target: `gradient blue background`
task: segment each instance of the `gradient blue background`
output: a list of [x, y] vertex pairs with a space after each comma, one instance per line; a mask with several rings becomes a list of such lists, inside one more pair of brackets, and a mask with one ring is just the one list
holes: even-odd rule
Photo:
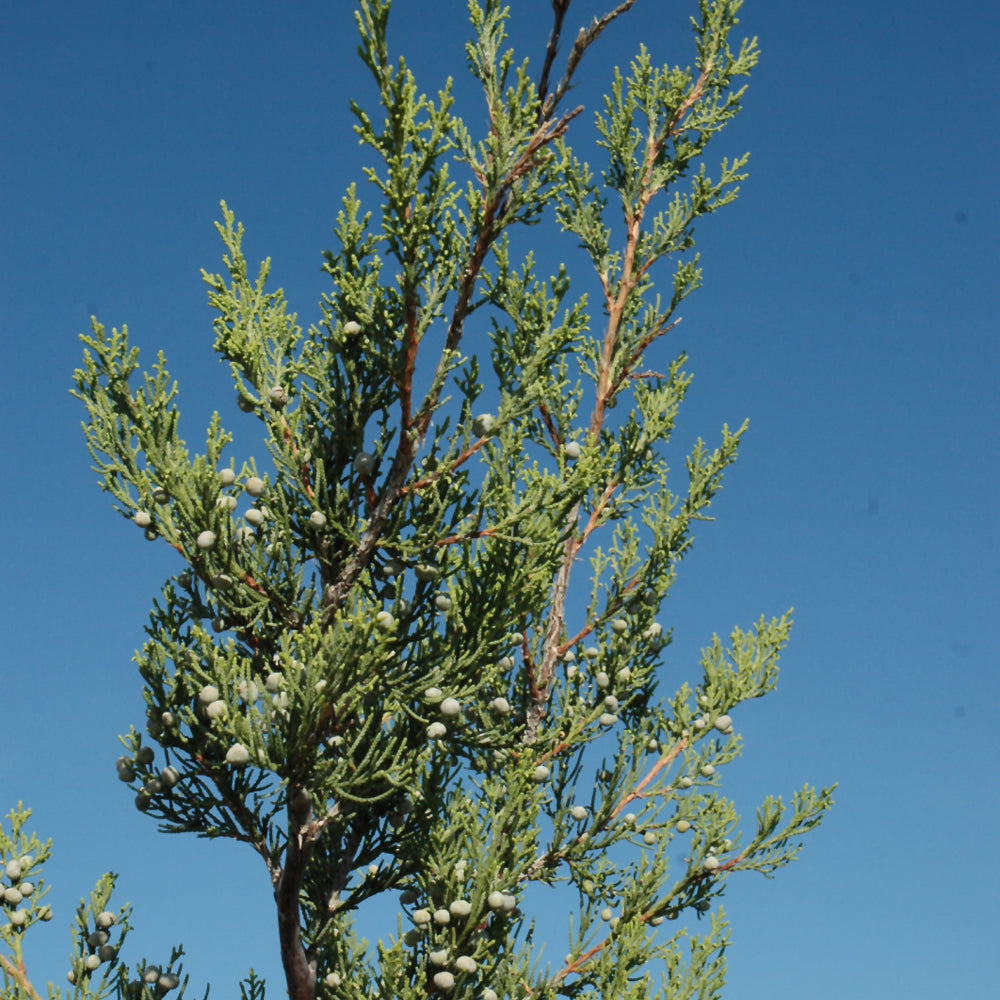
[[[998, 372], [1000, 119], [996, 82], [1000, 13], [994, 3], [748, 1], [741, 29], [759, 36], [763, 54], [739, 121], [718, 141], [712, 159], [752, 150], [751, 177], [737, 203], [699, 228], [707, 286], [687, 303], [670, 348], [688, 350], [695, 382], [675, 438], [680, 447], [751, 418], [746, 446], [662, 616], [676, 633], [663, 684], [694, 676], [697, 653], [713, 634], [795, 606], [796, 625], [778, 693], [737, 713], [747, 752], [726, 781], [750, 820], [761, 796], [839, 780], [836, 811], [774, 883], [749, 874], [730, 883], [730, 997], [927, 998], [995, 995], [1000, 967], [996, 833], [998, 826]], [[0, 31], [0, 332], [3, 342], [3, 526], [0, 807], [24, 799], [57, 852], [48, 872], [57, 919], [30, 935], [29, 970], [36, 983], [64, 979], [71, 909], [105, 869], [121, 873], [119, 898], [137, 905], [130, 959], [165, 960], [171, 943], [185, 941], [194, 982], [227, 997], [251, 964], [282, 993], [267, 875], [257, 859], [231, 845], [160, 836], [115, 778], [116, 734], [142, 718], [139, 681], [130, 663], [152, 596], [177, 563], [119, 520], [95, 485], [78, 425], [83, 411], [67, 392], [89, 316], [129, 329], [149, 362], [161, 347], [182, 387], [183, 434], [195, 448], [213, 408], [244, 433], [240, 454], [262, 453], [233, 409], [227, 373], [211, 356], [211, 319], [198, 269], [218, 270], [221, 250], [212, 226], [224, 197], [246, 225], [249, 258], [273, 257], [273, 277], [308, 326], [326, 281], [318, 269], [344, 186], [360, 172], [347, 100], [371, 101], [371, 85], [354, 55], [353, 3], [39, 3], [5, 4]], [[592, 109], [614, 62], [625, 64], [642, 39], [659, 61], [689, 62], [688, 0], [642, 0], [592, 50], [575, 97]], [[392, 37], [428, 91], [463, 73], [464, 4], [398, 0]], [[550, 18], [544, 0], [513, 0], [514, 42], [538, 65]], [[608, 2], [576, 0], [569, 35]], [[483, 118], [471, 83], [458, 89], [474, 125]]]

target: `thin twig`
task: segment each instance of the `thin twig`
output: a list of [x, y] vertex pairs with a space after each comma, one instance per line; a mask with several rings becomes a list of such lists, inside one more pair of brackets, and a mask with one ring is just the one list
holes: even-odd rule
[[[670, 765], [688, 746], [688, 737], [682, 737], [674, 747], [658, 759], [644, 778], [620, 800], [609, 816], [609, 820], [614, 818], [634, 800], [643, 796], [644, 790], [662, 769]], [[669, 785], [660, 791], [669, 791]]]
[[558, 51], [563, 22], [572, 0], [552, 0], [554, 19], [553, 27], [546, 45], [546, 54], [537, 90], [539, 102], [539, 115], [542, 116], [548, 94], [549, 77]]
[[610, 387], [610, 392], [613, 397], [627, 378], [637, 378], [648, 377], [661, 378], [664, 377], [652, 372], [649, 376], [642, 374], [633, 374], [632, 369], [638, 362], [645, 351], [654, 340], [670, 332], [681, 322], [683, 318], [679, 317], [666, 326], [658, 325], [641, 340], [625, 364], [620, 375]]
[[553, 93], [549, 94], [545, 99], [540, 112], [542, 116], [549, 115], [557, 106], [570, 88], [573, 75], [578, 67], [586, 50], [601, 34], [608, 25], [631, 8], [637, 0], [624, 0], [618, 6], [599, 18], [594, 18], [589, 27], [580, 29], [568, 58], [566, 68]]

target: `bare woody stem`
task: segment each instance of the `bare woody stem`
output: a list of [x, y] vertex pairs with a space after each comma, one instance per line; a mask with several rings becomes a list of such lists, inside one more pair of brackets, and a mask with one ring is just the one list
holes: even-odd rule
[[321, 827], [312, 818], [308, 804], [297, 800], [296, 789], [289, 788], [289, 835], [282, 869], [275, 882], [274, 895], [277, 913], [281, 958], [290, 1000], [314, 1000], [315, 993], [317, 959], [307, 953], [302, 941], [300, 914], [300, 900], [306, 868]]
[[548, 83], [551, 71], [556, 57], [561, 36], [563, 22], [572, 0], [552, 0], [554, 19], [553, 27], [547, 42], [545, 58], [537, 89], [541, 115], [548, 96]]
[[313, 1000], [316, 980], [316, 960], [310, 961], [302, 944], [300, 923], [299, 900], [306, 865], [299, 859], [297, 849], [290, 844], [286, 864], [275, 891], [281, 958], [290, 1000]]
[[539, 117], [549, 115], [561, 101], [571, 86], [573, 76], [587, 49], [602, 33], [607, 26], [633, 6], [637, 0], [624, 0], [615, 8], [599, 18], [594, 18], [588, 27], [580, 29], [569, 55], [564, 72], [553, 92], [549, 93], [549, 79], [561, 36], [563, 22], [572, 0], [552, 0], [554, 23], [546, 48], [546, 55], [538, 87], [538, 94], [540, 102]]

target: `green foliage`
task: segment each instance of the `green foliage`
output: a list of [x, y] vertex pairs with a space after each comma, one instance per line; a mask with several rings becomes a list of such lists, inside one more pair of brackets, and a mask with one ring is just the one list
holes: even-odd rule
[[[48, 1000], [99, 1000], [106, 997], [127, 997], [131, 1000], [157, 1000], [170, 990], [178, 998], [183, 997], [189, 983], [180, 960], [184, 949], [175, 946], [165, 967], [140, 961], [131, 972], [118, 956], [129, 932], [130, 906], [113, 911], [108, 909], [117, 876], [110, 872], [100, 878], [87, 899], [80, 899], [72, 929], [72, 947], [67, 990], [47, 984]], [[49, 892], [41, 872], [51, 856], [51, 841], [41, 844], [36, 835], [24, 833], [32, 812], [20, 804], [7, 815], [9, 830], [0, 823], [0, 853], [6, 881], [3, 898], [7, 921], [0, 929], [0, 934], [10, 954], [0, 956], [4, 987], [0, 995], [1, 1000], [40, 1000], [41, 995], [29, 980], [24, 960], [24, 940], [29, 927], [52, 919], [52, 909], [40, 901]]]
[[[280, 291], [267, 291], [268, 260], [252, 278], [234, 213], [222, 204], [225, 275], [203, 273], [214, 311], [215, 352], [229, 363], [240, 409], [257, 421], [267, 457], [211, 419], [204, 453], [192, 455], [179, 436], [175, 389], [162, 356], [146, 375], [126, 333], [94, 324], [74, 383], [95, 468], [122, 515], [178, 552], [181, 567], [154, 604], [138, 663], [148, 709], [144, 728], [127, 734], [118, 773], [164, 830], [243, 841], [262, 858], [275, 893], [283, 965], [290, 997], [706, 997], [721, 995], [729, 930], [717, 900], [736, 871], [771, 873], [791, 860], [831, 803], [829, 789], [764, 801], [753, 835], [743, 836], [734, 804], [721, 794], [722, 772], [742, 751], [730, 712], [773, 689], [791, 618], [763, 619], [704, 650], [698, 680], [665, 699], [656, 693], [662, 652], [671, 639], [657, 615], [747, 429], [723, 429], [717, 446], [696, 442], [680, 477], [667, 462], [667, 446], [690, 380], [684, 358], [652, 357], [700, 279], [693, 224], [734, 200], [748, 157], [722, 161], [714, 180], [703, 158], [709, 141], [736, 113], [758, 50], [752, 40], [730, 49], [739, 0], [700, 0], [693, 68], [657, 67], [643, 47], [626, 75], [616, 70], [596, 121], [600, 179], [570, 144], [580, 109], [562, 106], [586, 50], [631, 1], [579, 33], [560, 80], [549, 80], [568, 0], [553, 0], [554, 27], [540, 79], [506, 45], [507, 8], [471, 2], [467, 68], [482, 90], [490, 126], [479, 138], [454, 114], [451, 80], [430, 99], [386, 45], [389, 0], [362, 0], [356, 15], [362, 60], [378, 88], [378, 111], [353, 106], [357, 135], [373, 156], [368, 205], [353, 184], [344, 196], [324, 268], [331, 280], [316, 323], [303, 331]], [[71, 974], [75, 997], [160, 996], [177, 984], [117, 964], [128, 909], [115, 916], [114, 958], [88, 969], [89, 942], [114, 884], [107, 875], [78, 914]], [[532, 254], [518, 251], [520, 226], [547, 223], [579, 245], [590, 267], [545, 274]], [[44, 915], [35, 898], [4, 925], [6, 997], [33, 996], [21, 963], [23, 932]], [[552, 897], [569, 909], [567, 959], [543, 965], [537, 911]], [[372, 951], [354, 935], [354, 915], [371, 904], [395, 914]], [[3, 857], [48, 853], [19, 832], [27, 813], [15, 812]], [[259, 1000], [265, 987], [252, 971], [240, 995]], [[671, 293], [654, 292], [663, 264]]]

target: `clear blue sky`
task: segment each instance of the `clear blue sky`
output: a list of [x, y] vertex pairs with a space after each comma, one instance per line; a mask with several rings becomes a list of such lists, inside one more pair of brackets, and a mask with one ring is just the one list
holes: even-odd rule
[[[761, 796], [839, 780], [836, 811], [774, 883], [752, 875], [733, 881], [725, 903], [734, 925], [729, 997], [924, 999], [995, 994], [1000, 972], [997, 861], [998, 548], [1000, 331], [1000, 131], [996, 79], [1000, 8], [983, 0], [812, 3], [747, 0], [742, 28], [759, 36], [763, 55], [740, 119], [715, 146], [718, 156], [752, 150], [751, 175], [737, 204], [700, 227], [706, 287], [687, 303], [673, 346], [689, 351], [695, 383], [676, 435], [685, 444], [750, 417], [750, 435], [662, 617], [676, 629], [664, 683], [692, 675], [698, 650], [713, 634], [795, 606], [796, 625], [777, 694], [738, 713], [747, 750], [729, 785], [748, 819]], [[142, 716], [140, 685], [131, 662], [153, 594], [177, 564], [122, 523], [95, 485], [79, 428], [81, 408], [67, 393], [91, 313], [109, 326], [127, 324], [149, 360], [162, 347], [180, 384], [185, 436], [194, 443], [214, 407], [234, 423], [227, 372], [211, 356], [211, 317], [198, 268], [220, 268], [214, 221], [224, 197], [247, 227], [250, 257], [273, 257], [273, 276], [307, 325], [325, 285], [319, 267], [343, 188], [359, 171], [347, 100], [372, 96], [356, 58], [351, 3], [8, 3], [0, 36], [0, 334], [3, 340], [3, 526], [0, 808], [24, 798], [57, 851], [49, 872], [57, 920], [32, 934], [31, 977], [64, 981], [70, 912], [105, 869], [121, 873], [119, 898], [136, 904], [132, 958], [166, 959], [170, 943], [185, 942], [194, 979], [229, 997], [251, 963], [281, 988], [267, 876], [256, 858], [229, 845], [159, 835], [115, 778], [116, 735]], [[594, 49], [578, 98], [592, 109], [601, 83], [645, 41], [659, 61], [689, 61], [687, 19], [695, 0], [642, 0]], [[394, 38], [428, 91], [463, 73], [464, 5], [454, 0], [398, 0]], [[544, 0], [512, 0], [516, 40], [537, 61], [549, 20]], [[608, 0], [576, 0], [573, 28], [603, 10]], [[461, 100], [478, 115], [471, 90]]]

